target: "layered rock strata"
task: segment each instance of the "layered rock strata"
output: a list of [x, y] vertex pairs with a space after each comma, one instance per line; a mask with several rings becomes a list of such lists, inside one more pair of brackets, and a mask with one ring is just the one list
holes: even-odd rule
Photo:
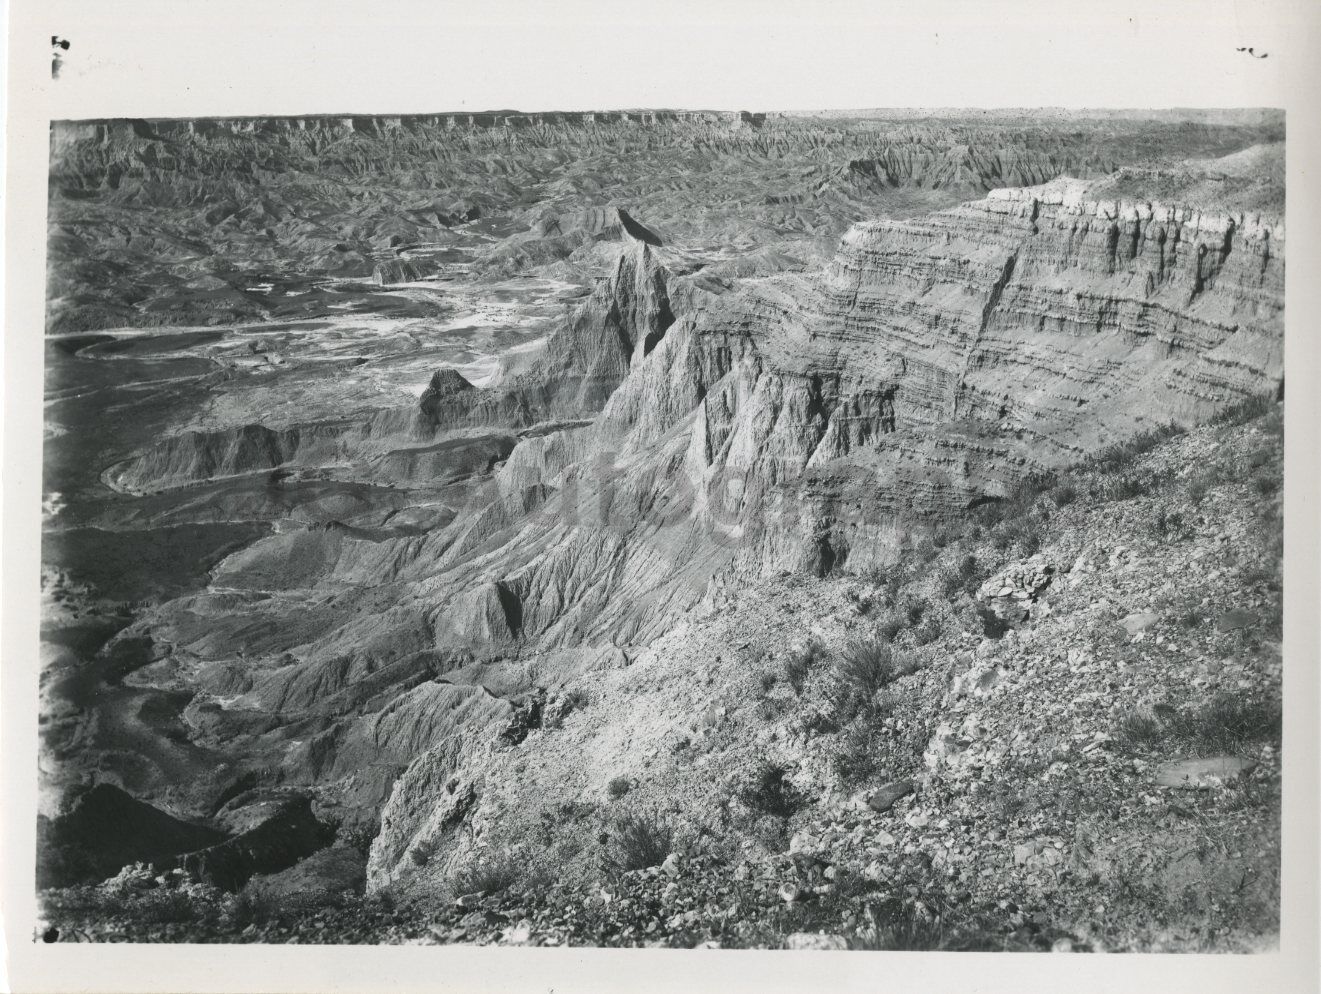
[[[417, 439], [436, 440], [500, 426], [512, 441], [437, 527], [399, 536], [338, 527], [276, 533], [222, 563], [213, 590], [156, 610], [123, 636], [151, 638], [204, 690], [190, 707], [190, 724], [215, 749], [241, 736], [247, 762], [278, 764], [286, 780], [315, 786], [351, 819], [385, 812], [371, 858], [371, 885], [439, 877], [478, 842], [465, 830], [483, 808], [482, 758], [516, 717], [518, 695], [559, 681], [576, 666], [613, 664], [583, 647], [628, 646], [666, 630], [716, 584], [783, 569], [818, 571], [892, 562], [933, 520], [1006, 495], [1023, 475], [1068, 463], [1162, 421], [1198, 421], [1243, 398], [1277, 390], [1281, 379], [1284, 229], [1275, 219], [1145, 203], [1096, 203], [1064, 184], [1004, 192], [917, 220], [854, 225], [826, 271], [728, 283], [685, 269], [667, 248], [637, 239], [528, 371], [481, 390], [450, 369], [437, 374], [404, 424]], [[194, 464], [214, 472], [254, 457], [263, 467], [289, 464], [288, 439], [253, 432], [219, 455], [139, 458], [143, 481], [156, 465], [181, 479]]]

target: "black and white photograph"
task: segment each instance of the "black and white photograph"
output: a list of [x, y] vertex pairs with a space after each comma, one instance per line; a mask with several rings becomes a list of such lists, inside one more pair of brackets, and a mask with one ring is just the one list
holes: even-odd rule
[[[1315, 454], [1316, 366], [1299, 359], [1285, 210], [1302, 111], [1284, 82], [1306, 51], [1286, 38], [1302, 7], [1219, 2], [1116, 11], [1009, 36], [1038, 3], [823, 9], [734, 4], [556, 19], [552, 6], [501, 4], [502, 16], [441, 4], [411, 30], [402, 10], [354, 20], [291, 4], [271, 29], [229, 23], [218, 3], [147, 41], [148, 12], [59, 21], [24, 11], [41, 36], [8, 39], [41, 78], [10, 77], [10, 102], [43, 89], [30, 208], [42, 226], [6, 243], [35, 317], [6, 323], [7, 406], [5, 627], [5, 714], [24, 713], [25, 753], [5, 757], [33, 792], [4, 862], [22, 865], [24, 913], [5, 907], [7, 941], [35, 963], [66, 948], [228, 946], [222, 965], [269, 947], [555, 950], [567, 978], [574, 949], [697, 951], [776, 951], [757, 970], [800, 961], [883, 981], [897, 952], [985, 966], [1152, 952], [1233, 970], [1282, 961], [1283, 935], [1316, 925], [1316, 494], [1305, 451]], [[1187, 32], [1180, 70], [1143, 57]], [[180, 82], [172, 93], [136, 61], [151, 51]], [[9, 459], [21, 431], [35, 475]], [[104, 81], [136, 78], [120, 102]]]

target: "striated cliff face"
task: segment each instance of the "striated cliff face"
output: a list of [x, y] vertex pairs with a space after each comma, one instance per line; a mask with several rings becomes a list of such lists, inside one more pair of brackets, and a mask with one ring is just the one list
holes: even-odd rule
[[[543, 487], [537, 529], [505, 515], [456, 561], [428, 540], [419, 547], [413, 570], [430, 562], [458, 587], [474, 591], [507, 622], [483, 628], [483, 637], [545, 648], [605, 640], [645, 641], [672, 625], [677, 611], [696, 602], [710, 577], [893, 561], [911, 529], [906, 517], [953, 511], [1004, 494], [1026, 473], [1069, 463], [1140, 430], [1170, 421], [1190, 424], [1246, 397], [1277, 391], [1282, 379], [1283, 226], [1269, 217], [1220, 214], [1177, 206], [1089, 202], [1070, 189], [1009, 190], [916, 223], [863, 224], [849, 231], [831, 268], [816, 281], [780, 277], [706, 300], [677, 322], [654, 352], [630, 373], [592, 426], [521, 442], [499, 477], [503, 493]], [[413, 872], [386, 859], [427, 813], [407, 820], [397, 806], [374, 863], [378, 882]], [[593, 462], [604, 452], [617, 453], [603, 473]]]
[[[418, 419], [434, 435], [497, 423], [525, 428], [494, 475], [473, 483], [450, 523], [404, 538], [336, 529], [271, 536], [228, 560], [216, 574], [226, 590], [285, 591], [283, 599], [254, 598], [245, 605], [249, 626], [274, 626], [262, 655], [280, 665], [239, 681], [245, 707], [292, 729], [352, 693], [355, 724], [322, 717], [311, 751], [288, 754], [291, 769], [315, 784], [348, 783], [360, 734], [401, 770], [371, 861], [375, 884], [440, 876], [468, 850], [459, 826], [483, 818], [483, 756], [510, 717], [507, 704], [466, 690], [441, 723], [413, 701], [438, 692], [437, 673], [460, 686], [515, 659], [545, 661], [572, 647], [645, 643], [712, 591], [780, 570], [827, 572], [895, 561], [930, 521], [1007, 494], [1018, 480], [1170, 420], [1193, 423], [1247, 396], [1278, 391], [1282, 376], [1283, 226], [1271, 218], [1141, 202], [1097, 204], [1072, 185], [1001, 192], [918, 221], [865, 223], [851, 228], [825, 272], [744, 281], [732, 288], [666, 267], [666, 249], [635, 244], [530, 370], [490, 389], [478, 389], [451, 370], [437, 373], [418, 406]], [[149, 624], [153, 636], [216, 666], [226, 649], [168, 604]], [[509, 694], [545, 684], [566, 663], [508, 678]], [[370, 811], [375, 794], [346, 789], [350, 810]], [[276, 631], [291, 608], [298, 602], [302, 625]], [[189, 615], [207, 613], [210, 594], [189, 606]]]

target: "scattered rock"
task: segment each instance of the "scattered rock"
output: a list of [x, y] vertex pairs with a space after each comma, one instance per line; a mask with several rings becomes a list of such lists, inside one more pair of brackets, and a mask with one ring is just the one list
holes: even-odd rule
[[523, 920], [501, 932], [501, 942], [512, 945], [524, 945], [530, 941], [532, 932], [532, 925], [527, 920]]
[[791, 904], [799, 900], [803, 891], [796, 883], [790, 882], [786, 882], [779, 887], [778, 892], [781, 899], [787, 904]]

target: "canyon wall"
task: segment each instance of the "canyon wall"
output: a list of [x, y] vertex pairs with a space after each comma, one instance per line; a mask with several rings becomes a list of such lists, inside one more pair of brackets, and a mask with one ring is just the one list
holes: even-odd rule
[[1173, 156], [1234, 150], [1276, 124], [1209, 127], [1173, 136], [1140, 124], [1057, 131], [953, 121], [919, 130], [906, 121], [853, 130], [780, 117], [499, 115], [465, 117], [84, 123], [53, 130], [51, 329], [279, 320], [330, 313], [337, 280], [420, 323], [437, 318], [395, 285], [457, 266], [475, 282], [527, 271], [587, 288], [541, 344], [479, 387], [450, 365], [435, 371], [416, 404], [325, 419], [217, 422], [154, 440], [103, 474], [122, 498], [267, 473], [274, 491], [286, 474], [391, 490], [379, 520], [296, 519], [220, 561], [206, 589], [147, 608], [112, 644], [148, 646], [138, 685], [185, 696], [188, 736], [228, 762], [209, 779], [167, 789], [198, 812], [253, 776], [314, 791], [322, 808], [351, 823], [381, 824], [369, 867], [373, 886], [439, 879], [475, 846], [472, 827], [489, 818], [486, 758], [526, 727], [541, 692], [586, 667], [613, 668], [713, 595], [781, 571], [822, 574], [894, 564], [913, 540], [976, 505], [1006, 497], [1025, 476], [1069, 464], [1163, 422], [1193, 423], [1281, 385], [1285, 228], [1275, 215], [1171, 197], [1104, 198], [1075, 176], [1111, 177], [1117, 144], [1147, 171], [1121, 177], [1125, 188], [1168, 183]]
[[[731, 289], [665, 268], [666, 250], [640, 244], [626, 251], [622, 273], [586, 312], [616, 317], [592, 323], [617, 384], [594, 421], [556, 428], [554, 404], [541, 409], [548, 429], [526, 434], [448, 526], [404, 539], [326, 533], [284, 586], [296, 597], [326, 598], [355, 617], [281, 646], [280, 686], [320, 686], [328, 660], [373, 659], [375, 668], [457, 652], [486, 667], [547, 658], [575, 647], [641, 644], [671, 627], [711, 589], [779, 570], [829, 571], [892, 562], [929, 523], [1007, 494], [1024, 475], [1065, 465], [1166, 421], [1193, 424], [1249, 396], [1276, 393], [1282, 384], [1283, 225], [1275, 218], [1158, 204], [1090, 202], [1076, 186], [1004, 191], [918, 221], [854, 225], [826, 271], [743, 281]], [[454, 724], [429, 729], [422, 754], [376, 741], [403, 765], [371, 863], [377, 884], [442, 873], [463, 851], [457, 827], [482, 799], [480, 749], [499, 747], [490, 714], [459, 710]], [[419, 408], [437, 431], [470, 425], [489, 394], [442, 372]], [[230, 560], [218, 574], [232, 587], [290, 557], [289, 536], [276, 535]], [[264, 710], [290, 698], [263, 677], [246, 693], [244, 706]], [[660, 299], [682, 301], [658, 337], [651, 334]], [[273, 621], [289, 604], [253, 602], [252, 611]], [[419, 675], [468, 665], [460, 660], [408, 669]], [[315, 690], [283, 722], [320, 706]], [[166, 610], [158, 636], [181, 634]], [[334, 760], [313, 781], [338, 776]], [[542, 668], [536, 684], [566, 671]], [[394, 733], [414, 742], [414, 722]], [[326, 731], [325, 750], [345, 733]], [[566, 361], [572, 347], [544, 361]]]

